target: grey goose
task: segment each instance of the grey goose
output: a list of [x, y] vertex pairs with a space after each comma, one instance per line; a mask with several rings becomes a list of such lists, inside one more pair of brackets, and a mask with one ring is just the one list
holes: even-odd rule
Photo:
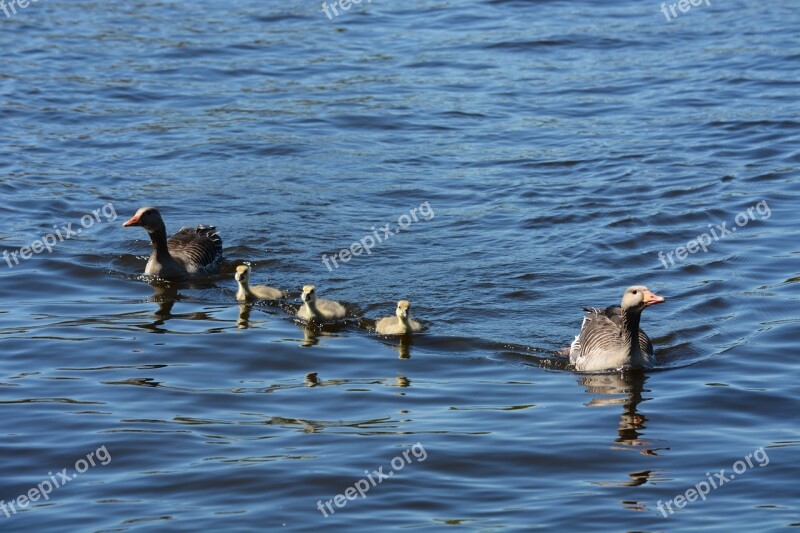
[[131, 219], [123, 223], [123, 227], [142, 226], [148, 233], [154, 247], [145, 269], [145, 274], [168, 280], [173, 280], [213, 274], [218, 270], [222, 257], [222, 240], [214, 226], [199, 225], [195, 228], [182, 228], [168, 240], [164, 222], [158, 210], [153, 207], [141, 207]]
[[665, 302], [665, 298], [654, 294], [645, 286], [631, 286], [624, 292], [620, 306], [612, 306], [604, 309], [587, 307], [580, 332], [576, 337], [570, 348], [570, 361], [578, 371], [594, 371], [613, 370], [623, 368], [649, 368], [655, 365], [655, 360], [652, 343], [644, 331], [640, 329], [640, 320], [642, 311], [649, 306]]

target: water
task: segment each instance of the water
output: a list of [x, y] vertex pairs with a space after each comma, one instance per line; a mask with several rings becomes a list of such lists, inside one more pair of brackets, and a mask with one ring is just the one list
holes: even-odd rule
[[[84, 231], [11, 267], [1, 261], [0, 413], [3, 421], [0, 497], [9, 502], [93, 453], [94, 466], [27, 508], [0, 518], [2, 531], [223, 531], [398, 528], [420, 530], [602, 529], [609, 530], [781, 529], [800, 525], [798, 506], [798, 248], [798, 11], [789, 0], [755, 3], [733, 0], [703, 3], [667, 23], [658, 2], [372, 1], [328, 20], [317, 2], [111, 2], [46, 0], [0, 20], [2, 119], [0, 241], [9, 254], [70, 223]], [[615, 305], [627, 285], [643, 283], [669, 301], [644, 312], [643, 326], [654, 340], [660, 368], [645, 373], [585, 375], [571, 371], [556, 354], [578, 332], [582, 305]], [[192, 284], [150, 284], [141, 277], [149, 247], [144, 231], [120, 225], [142, 205], [158, 205], [170, 231], [200, 223], [217, 225], [229, 260], [217, 278]], [[263, 305], [241, 312], [234, 300], [233, 268], [251, 261], [254, 281], [293, 291], [313, 282], [321, 295], [346, 302], [354, 318], [345, 326], [310, 335], [282, 308]], [[408, 298], [428, 330], [405, 346], [369, 333], [365, 320], [390, 315], [399, 298]], [[329, 272], [322, 261], [427, 202], [433, 215]], [[760, 204], [743, 227], [665, 269], [659, 258], [719, 225], [736, 226], [736, 215]], [[402, 469], [329, 514], [317, 509], [398, 457]], [[678, 510], [674, 499], [723, 470], [727, 478], [749, 453], [752, 467]]]

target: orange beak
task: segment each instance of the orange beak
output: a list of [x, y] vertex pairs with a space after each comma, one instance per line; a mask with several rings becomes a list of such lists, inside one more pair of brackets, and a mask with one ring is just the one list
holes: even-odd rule
[[123, 227], [136, 226], [140, 225], [139, 224], [139, 218], [135, 215], [122, 224]]
[[644, 302], [645, 306], [653, 305], [665, 302], [666, 300], [665, 298], [657, 295], [647, 290], [644, 295]]

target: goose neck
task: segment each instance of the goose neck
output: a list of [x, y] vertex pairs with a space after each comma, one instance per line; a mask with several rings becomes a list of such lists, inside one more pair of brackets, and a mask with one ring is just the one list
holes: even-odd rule
[[166, 233], [165, 229], [161, 228], [157, 228], [152, 230], [148, 230], [153, 246], [156, 261], [163, 262], [173, 259], [168, 248]]
[[630, 347], [631, 350], [638, 346], [639, 324], [640, 326], [641, 311], [633, 310], [628, 310], [622, 309], [622, 324], [621, 333], [623, 342]]

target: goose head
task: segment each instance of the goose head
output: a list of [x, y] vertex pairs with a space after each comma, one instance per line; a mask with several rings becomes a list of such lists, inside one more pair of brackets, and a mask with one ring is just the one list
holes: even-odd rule
[[163, 220], [158, 210], [154, 207], [142, 207], [137, 211], [135, 215], [125, 222], [123, 223], [123, 227], [138, 226], [145, 228], [150, 233], [157, 231], [165, 231], [165, 228]]
[[304, 303], [311, 304], [313, 305], [316, 301], [316, 296], [315, 287], [312, 285], [307, 285], [303, 287], [301, 298]]
[[646, 286], [632, 286], [627, 289], [623, 295], [621, 307], [625, 312], [630, 310], [640, 312], [646, 307], [664, 302], [666, 299], [651, 292]]
[[240, 266], [236, 267], [235, 280], [240, 283], [247, 284], [249, 283], [250, 275], [250, 270], [249, 266], [245, 265]]
[[397, 303], [396, 315], [401, 321], [405, 321], [409, 316], [410, 307], [410, 303], [406, 300], [402, 300]]

